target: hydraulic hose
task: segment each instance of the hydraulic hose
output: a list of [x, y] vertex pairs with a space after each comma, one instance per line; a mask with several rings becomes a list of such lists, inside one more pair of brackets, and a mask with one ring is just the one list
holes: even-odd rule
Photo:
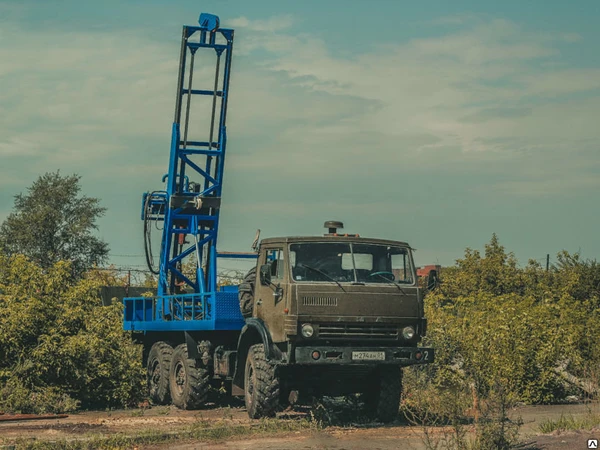
[[152, 274], [157, 275], [159, 274], [159, 269], [154, 267], [154, 259], [152, 251], [151, 233], [152, 227], [150, 218], [151, 206], [150, 204], [153, 197], [158, 193], [163, 191], [154, 191], [146, 196], [144, 207], [143, 221], [144, 223], [144, 246], [146, 262], [149, 269]]

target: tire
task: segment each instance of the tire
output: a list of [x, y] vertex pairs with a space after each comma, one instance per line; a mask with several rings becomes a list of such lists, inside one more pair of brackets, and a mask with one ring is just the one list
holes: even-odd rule
[[254, 291], [256, 279], [256, 266], [248, 272], [244, 278], [243, 282], [239, 286], [239, 299], [240, 309], [243, 317], [247, 318], [252, 316], [254, 303]]
[[246, 407], [249, 417], [253, 419], [259, 419], [265, 417], [275, 417], [279, 405], [280, 393], [280, 384], [273, 365], [266, 360], [264, 348], [264, 344], [257, 344], [250, 347], [247, 357], [244, 376], [245, 402]]
[[397, 417], [399, 410], [402, 391], [402, 368], [394, 366], [384, 366], [377, 370], [372, 380], [372, 384], [365, 393], [364, 397], [366, 409], [369, 416], [385, 423], [391, 422]]
[[171, 400], [169, 384], [169, 377], [173, 348], [166, 342], [160, 341], [153, 344], [148, 355], [147, 366], [147, 382], [149, 398], [152, 403], [159, 405], [164, 405], [169, 404]]
[[210, 373], [206, 368], [198, 367], [198, 363], [195, 360], [188, 358], [187, 348], [187, 344], [181, 344], [174, 349], [170, 366], [169, 381], [172, 403], [179, 408], [187, 410], [194, 409], [198, 409], [207, 399], [210, 387]]

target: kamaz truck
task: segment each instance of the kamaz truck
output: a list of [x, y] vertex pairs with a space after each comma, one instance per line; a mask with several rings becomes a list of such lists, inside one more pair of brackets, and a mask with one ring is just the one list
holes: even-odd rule
[[[147, 263], [158, 279], [157, 296], [124, 298], [124, 329], [134, 332], [135, 339], [143, 343], [150, 401], [156, 404], [173, 404], [182, 409], [202, 408], [213, 388], [225, 386], [230, 394], [243, 396], [250, 418], [272, 417], [287, 402], [294, 391], [312, 396], [337, 396], [361, 392], [368, 412], [382, 421], [392, 421], [398, 411], [402, 388], [402, 367], [433, 362], [435, 350], [417, 345], [426, 332], [422, 292], [417, 282], [412, 249], [407, 242], [369, 238], [339, 232], [342, 222], [326, 221], [327, 234], [317, 236], [256, 239], [252, 252], [217, 252], [217, 243], [227, 137], [226, 122], [234, 30], [220, 27], [219, 17], [202, 13], [197, 26], [183, 26], [174, 121], [172, 131], [168, 171], [163, 178], [165, 189], [145, 193], [141, 199]], [[221, 258], [245, 258], [256, 262], [240, 286], [218, 286], [217, 261]], [[207, 53], [200, 61], [214, 63], [214, 81], [208, 89], [192, 86], [199, 53]], [[153, 263], [151, 229], [160, 222], [162, 229], [158, 268]], [[205, 120], [191, 119], [191, 103], [205, 101], [209, 112]], [[204, 140], [199, 137], [199, 124], [206, 124]]]

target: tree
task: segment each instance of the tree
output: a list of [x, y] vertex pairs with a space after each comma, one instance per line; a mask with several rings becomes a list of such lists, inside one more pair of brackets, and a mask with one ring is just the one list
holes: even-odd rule
[[566, 365], [569, 374], [587, 380], [593, 379], [600, 366], [600, 336], [590, 331], [600, 328], [600, 311], [597, 307], [599, 301], [600, 269], [596, 261], [582, 261], [579, 256], [563, 251], [557, 257], [559, 265], [548, 272], [533, 260], [523, 268], [519, 267], [513, 253], [507, 253], [494, 234], [482, 254], [478, 250], [466, 249], [464, 258], [457, 260], [456, 266], [443, 269], [440, 289], [428, 293], [425, 304], [428, 327], [426, 342], [436, 349], [436, 362], [426, 369], [433, 374], [433, 384], [446, 387], [460, 378], [471, 385], [478, 399], [501, 393], [506, 399], [535, 403], [549, 402], [564, 398], [567, 393], [577, 392], [571, 386], [565, 387], [559, 368]]
[[99, 205], [99, 199], [80, 195], [80, 175], [61, 176], [59, 171], [41, 176], [29, 187], [26, 196], [22, 193], [15, 196], [14, 210], [0, 227], [0, 248], [6, 255], [23, 254], [44, 269], [48, 269], [59, 261], [70, 261], [74, 275], [79, 276], [88, 268], [105, 262], [109, 251], [108, 244], [92, 234], [97, 228], [96, 221], [107, 210]]
[[98, 292], [107, 279], [99, 271], [90, 271], [78, 279], [73, 279], [70, 262], [61, 261], [44, 270], [23, 255], [5, 256], [0, 254], [0, 411], [30, 413], [67, 412], [78, 408], [100, 408], [133, 406], [143, 399], [145, 388], [145, 370], [142, 364], [142, 346], [133, 342], [129, 333], [122, 329], [123, 305], [118, 303], [103, 307]]

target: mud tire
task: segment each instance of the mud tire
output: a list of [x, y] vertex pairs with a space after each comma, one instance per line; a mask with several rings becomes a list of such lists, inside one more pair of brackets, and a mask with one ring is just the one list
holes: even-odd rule
[[189, 410], [198, 409], [206, 400], [208, 396], [210, 388], [210, 373], [207, 369], [197, 366], [200, 364], [193, 359], [188, 358], [187, 345], [183, 343], [175, 348], [172, 357], [169, 374], [169, 383], [172, 403], [180, 409]]
[[267, 361], [263, 344], [257, 344], [250, 347], [246, 361], [244, 377], [245, 399], [245, 404], [249, 417], [253, 419], [259, 419], [265, 417], [275, 417], [278, 408], [280, 397], [280, 384], [273, 365]]
[[169, 379], [170, 368], [173, 350], [170, 344], [160, 341], [153, 344], [148, 355], [147, 364], [147, 382], [149, 398], [152, 403], [158, 405], [165, 405], [171, 402]]
[[240, 309], [243, 317], [247, 318], [252, 316], [254, 303], [254, 291], [256, 279], [256, 266], [248, 272], [244, 278], [243, 282], [239, 286], [239, 299]]
[[394, 366], [386, 366], [378, 369], [372, 379], [372, 384], [364, 394], [363, 398], [365, 402], [366, 411], [369, 416], [382, 422], [387, 423], [391, 422], [396, 419], [399, 411], [400, 403], [402, 392], [402, 368]]

